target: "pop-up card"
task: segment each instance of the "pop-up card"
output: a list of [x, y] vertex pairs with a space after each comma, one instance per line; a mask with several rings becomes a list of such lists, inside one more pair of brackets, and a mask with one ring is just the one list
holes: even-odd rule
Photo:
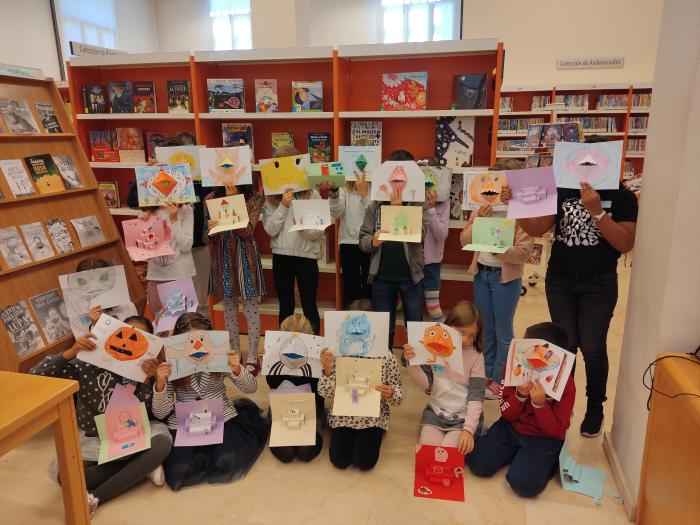
[[223, 186], [227, 184], [244, 185], [252, 183], [251, 149], [247, 146], [216, 148], [199, 148], [199, 158], [202, 186]]
[[317, 185], [326, 183], [340, 187], [344, 185], [346, 180], [344, 166], [342, 162], [323, 162], [319, 163], [310, 163], [307, 167], [307, 177], [311, 185]]
[[575, 355], [542, 339], [512, 339], [506, 363], [504, 386], [518, 386], [529, 381], [538, 380], [543, 387], [546, 394], [550, 397], [558, 401], [560, 400], [573, 367], [575, 360]]
[[203, 446], [223, 443], [224, 435], [224, 415], [223, 400], [218, 398], [208, 398], [203, 400], [180, 402], [175, 402], [175, 408], [177, 423], [177, 429], [174, 446], [178, 447], [185, 446]]
[[356, 181], [358, 176], [364, 172], [365, 176], [365, 180], [370, 181], [372, 178], [372, 172], [381, 162], [381, 146], [339, 146], [338, 155], [338, 160], [343, 164], [346, 180], [351, 181]]
[[316, 414], [315, 395], [311, 393], [290, 393], [273, 391], [269, 395], [271, 414], [272, 420], [269, 447], [285, 446], [308, 446], [316, 444]]
[[178, 203], [196, 202], [197, 198], [194, 191], [193, 180], [188, 164], [178, 164], [176, 165], [144, 166], [136, 168], [136, 180], [139, 206], [159, 206], [169, 202]]
[[218, 372], [227, 373], [231, 372], [228, 362], [228, 354], [230, 350], [229, 335], [228, 331], [207, 331], [195, 330], [163, 339], [166, 361], [171, 364], [171, 373], [169, 379], [171, 381], [200, 372]]
[[337, 311], [326, 311], [324, 315], [325, 337], [326, 345], [330, 351], [337, 355], [344, 356], [373, 357], [380, 357], [387, 354], [389, 341], [389, 312]]
[[380, 411], [380, 393], [375, 387], [382, 385], [382, 359], [373, 358], [338, 357], [335, 362], [336, 384], [332, 413], [335, 416], [379, 417]]
[[580, 183], [587, 183], [596, 189], [619, 189], [623, 146], [623, 141], [610, 141], [612, 142], [589, 143], [557, 142], [554, 151], [553, 163], [554, 175], [557, 187], [562, 188], [580, 189]]
[[199, 161], [199, 150], [202, 146], [188, 145], [182, 146], [170, 146], [162, 147], [158, 146], [154, 148], [155, 157], [160, 163], [169, 165], [186, 164], [189, 166], [191, 176], [196, 180], [200, 180], [201, 177]]
[[90, 331], [96, 336], [93, 341], [97, 347], [94, 351], [84, 351], [77, 354], [78, 359], [109, 371], [131, 380], [145, 383], [146, 376], [142, 369], [143, 362], [149, 359], [156, 358], [162, 349], [163, 343], [161, 338], [144, 332], [106, 314], [102, 314]]
[[199, 303], [191, 276], [179, 280], [164, 282], [161, 284], [157, 285], [157, 291], [162, 305], [162, 309], [156, 313], [155, 323], [156, 327], [156, 332], [163, 332], [172, 329], [175, 325], [177, 318], [185, 312], [195, 312]]
[[483, 170], [477, 173], [469, 173], [464, 175], [464, 198], [462, 206], [462, 210], [477, 210], [484, 205], [491, 205], [494, 210], [501, 211], [507, 208], [501, 201], [501, 196], [502, 188], [506, 183], [506, 177], [504, 172]]
[[464, 375], [463, 364], [461, 335], [458, 331], [451, 327], [441, 323], [429, 322], [407, 322], [407, 333], [408, 343], [414, 348], [415, 356], [409, 361], [409, 365], [430, 365], [435, 373], [442, 376], [448, 368], [460, 375]]
[[381, 205], [381, 228], [384, 232], [380, 234], [379, 239], [383, 241], [390, 241], [420, 243], [422, 240], [422, 231], [423, 227], [422, 218], [422, 206], [399, 206]]
[[265, 332], [265, 351], [262, 364], [261, 373], [266, 376], [287, 375], [320, 378], [322, 370], [320, 359], [320, 352], [325, 346], [325, 339], [322, 337], [295, 332], [269, 331]]
[[423, 171], [425, 178], [425, 187], [426, 191], [435, 191], [437, 194], [437, 202], [443, 202], [448, 200], [450, 196], [450, 191], [452, 180], [452, 170], [449, 168], [441, 166], [421, 166], [421, 170]]
[[170, 234], [170, 228], [164, 220], [154, 216], [150, 216], [147, 220], [136, 219], [123, 221], [122, 226], [124, 234], [124, 243], [131, 259], [137, 262], [147, 260], [154, 257], [172, 255], [173, 253], [172, 248], [169, 242]]
[[225, 231], [239, 229], [247, 227], [249, 223], [249, 217], [245, 198], [243, 194], [238, 194], [215, 199], [210, 199], [205, 201], [207, 205], [210, 218], [217, 221], [217, 225], [209, 230], [209, 235], [211, 235]]
[[461, 250], [495, 253], [505, 253], [509, 248], [513, 246], [515, 231], [515, 220], [495, 217], [476, 217], [473, 223], [472, 232], [472, 243], [465, 245]]
[[259, 160], [263, 185], [265, 195], [282, 195], [287, 189], [291, 189], [295, 192], [307, 190], [311, 188], [306, 172], [308, 166], [310, 162], [308, 154]]
[[104, 309], [125, 304], [131, 303], [124, 268], [120, 265], [94, 269], [59, 276], [59, 281], [66, 306], [68, 316], [77, 316], [85, 314], [94, 307], [98, 305]]
[[547, 216], [556, 214], [557, 200], [557, 193], [552, 166], [547, 167], [533, 168], [506, 171], [506, 177], [512, 195], [508, 205], [508, 218], [515, 219]]
[[151, 429], [145, 405], [134, 395], [135, 385], [128, 385], [116, 384], [104, 413], [94, 417], [100, 441], [100, 447], [98, 461], [99, 465], [151, 448]]
[[331, 225], [331, 219], [329, 201], [325, 199], [296, 199], [291, 202], [294, 224], [289, 231], [310, 230], [308, 229], [322, 231]]
[[451, 447], [434, 446], [422, 444], [417, 446], [415, 461], [414, 497], [464, 502], [464, 463], [465, 457], [457, 448]]
[[425, 201], [425, 177], [421, 169], [415, 161], [386, 161], [372, 170], [372, 178], [371, 199], [377, 201], [390, 201], [392, 192], [396, 190], [400, 192], [403, 202], [421, 202]]
[[603, 493], [605, 480], [605, 473], [601, 470], [579, 464], [569, 455], [568, 450], [567, 442], [565, 441], [560, 452], [559, 459], [559, 465], [561, 482], [564, 490], [589, 496], [593, 498], [596, 504], [600, 505]]

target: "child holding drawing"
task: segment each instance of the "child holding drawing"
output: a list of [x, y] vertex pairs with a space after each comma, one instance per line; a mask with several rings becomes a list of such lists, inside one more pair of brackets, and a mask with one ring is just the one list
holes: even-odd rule
[[426, 184], [426, 196], [425, 207], [428, 219], [428, 226], [425, 231], [424, 244], [424, 277], [423, 284], [426, 308], [431, 319], [436, 322], [443, 322], [444, 316], [440, 303], [441, 271], [445, 241], [449, 233], [450, 204], [449, 199], [438, 203], [438, 196], [435, 186]]

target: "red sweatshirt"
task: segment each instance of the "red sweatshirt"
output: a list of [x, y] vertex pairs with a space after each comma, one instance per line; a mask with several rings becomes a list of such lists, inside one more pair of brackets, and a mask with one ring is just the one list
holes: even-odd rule
[[570, 424], [570, 419], [575, 399], [575, 386], [573, 377], [569, 377], [561, 398], [558, 402], [547, 396], [543, 407], [539, 408], [534, 407], [529, 398], [522, 400], [516, 395], [516, 387], [503, 387], [501, 392], [500, 405], [502, 417], [511, 423], [516, 432], [523, 435], [534, 436], [539, 436], [564, 440], [566, 431]]

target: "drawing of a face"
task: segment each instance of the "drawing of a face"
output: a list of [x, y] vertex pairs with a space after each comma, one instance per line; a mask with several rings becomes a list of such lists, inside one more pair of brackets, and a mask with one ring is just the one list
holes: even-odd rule
[[136, 329], [129, 327], [124, 327], [118, 329], [105, 340], [104, 348], [106, 353], [119, 361], [129, 361], [137, 359], [143, 356], [148, 349], [149, 345], [148, 341], [144, 335]]
[[551, 370], [558, 367], [560, 363], [560, 358], [558, 354], [549, 348], [549, 344], [538, 345], [534, 345], [526, 350], [523, 365], [531, 370], [535, 370], [539, 372], [543, 372]]
[[591, 184], [601, 178], [605, 173], [609, 164], [608, 158], [603, 151], [597, 148], [594, 147], [590, 148], [582, 148], [574, 152], [566, 164], [566, 169], [581, 183], [587, 183]]
[[308, 351], [302, 339], [295, 334], [293, 334], [283, 341], [280, 346], [280, 360], [284, 366], [292, 370], [298, 370], [308, 362]]
[[429, 326], [424, 330], [423, 339], [421, 342], [426, 348], [430, 352], [435, 356], [448, 357], [452, 355], [456, 347], [448, 330], [437, 324], [433, 326]]
[[349, 317], [341, 323], [339, 330], [339, 349], [341, 355], [350, 355], [365, 356], [368, 354], [374, 339], [372, 332], [371, 325], [365, 313]]
[[193, 331], [188, 333], [184, 343], [184, 347], [182, 350], [174, 348], [168, 347], [168, 354], [174, 357], [179, 358], [183, 357], [189, 361], [196, 364], [201, 364], [211, 362], [217, 355], [223, 355], [227, 352], [227, 348], [225, 344], [219, 347], [215, 346], [211, 338], [210, 334], [204, 331]]
[[436, 447], [434, 452], [434, 456], [435, 462], [440, 463], [446, 463], [448, 460], [448, 453], [444, 448], [440, 447]]
[[68, 275], [67, 283], [68, 288], [85, 300], [89, 301], [110, 290], [115, 286], [116, 280], [116, 273], [114, 267], [106, 267]]
[[471, 179], [468, 190], [471, 201], [476, 204], [487, 204], [491, 205], [500, 204], [500, 198], [502, 187], [506, 182], [504, 174], [496, 172], [486, 172]]
[[393, 169], [391, 174], [388, 179], [389, 184], [391, 188], [401, 192], [407, 187], [408, 179], [403, 166], [398, 166]]
[[347, 318], [341, 325], [341, 330], [345, 335], [351, 339], [356, 340], [366, 339], [369, 335], [371, 331], [371, 326], [365, 314]]
[[293, 186], [299, 186], [302, 188], [308, 188], [308, 183], [306, 177], [306, 172], [303, 166], [303, 160], [302, 156], [288, 156], [273, 159], [261, 166], [261, 173], [266, 187], [274, 191]]

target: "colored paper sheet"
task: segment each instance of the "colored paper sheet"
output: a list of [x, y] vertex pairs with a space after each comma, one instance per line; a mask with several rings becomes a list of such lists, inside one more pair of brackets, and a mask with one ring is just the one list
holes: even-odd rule
[[478, 210], [481, 206], [488, 205], [492, 206], [495, 211], [502, 211], [507, 208], [501, 201], [502, 186], [506, 184], [506, 177], [504, 172], [496, 171], [483, 170], [476, 172], [464, 173], [464, 197], [462, 207], [463, 210]]
[[468, 244], [461, 249], [465, 251], [472, 251], [496, 253], [503, 253], [513, 246], [515, 230], [515, 220], [493, 217], [477, 217], [474, 221], [472, 229], [472, 243]]
[[464, 493], [464, 455], [459, 453], [458, 448], [426, 445], [418, 445], [415, 460], [414, 497], [464, 502], [465, 498]]
[[380, 392], [375, 388], [382, 384], [382, 360], [377, 358], [337, 357], [335, 362], [336, 384], [332, 413], [335, 416], [379, 417], [380, 411]]
[[422, 239], [422, 207], [418, 206], [399, 206], [381, 205], [381, 229], [385, 232], [380, 234], [379, 239], [383, 241], [390, 241], [420, 243]]
[[189, 446], [200, 446], [224, 443], [224, 416], [223, 399], [212, 398], [194, 401], [176, 402], [175, 407], [177, 422], [177, 428], [174, 446], [178, 447]]
[[197, 330], [173, 336], [163, 339], [166, 361], [172, 365], [169, 381], [171, 381], [200, 372], [217, 372], [228, 373], [232, 370], [228, 365], [228, 354], [230, 350], [229, 335], [228, 331], [205, 331]]
[[512, 219], [548, 216], [556, 214], [557, 200], [557, 194], [553, 168], [549, 167], [509, 170], [505, 172], [508, 184], [511, 189], [512, 196], [509, 202], [507, 216]]
[[157, 146], [154, 149], [156, 159], [162, 164], [171, 165], [188, 164], [191, 176], [195, 180], [200, 180], [201, 176], [199, 161], [199, 150], [203, 146], [187, 145], [182, 146], [167, 146], [163, 147]]
[[518, 386], [529, 381], [539, 381], [548, 396], [558, 401], [560, 400], [575, 362], [575, 355], [542, 339], [513, 339], [510, 345], [506, 363], [504, 386]]
[[452, 169], [442, 166], [421, 166], [421, 170], [423, 171], [425, 178], [425, 183], [426, 191], [432, 190], [436, 192], [438, 202], [443, 202], [448, 200], [450, 196], [450, 190], [452, 182]]
[[346, 180], [343, 163], [339, 162], [324, 162], [320, 163], [310, 163], [307, 167], [307, 177], [311, 185], [317, 185], [325, 183], [340, 187], [344, 185]]
[[270, 393], [269, 397], [272, 420], [269, 447], [286, 446], [308, 446], [316, 444], [316, 412], [315, 395], [311, 393], [300, 393], [291, 392], [287, 393]]
[[174, 328], [177, 318], [185, 312], [196, 312], [198, 305], [198, 300], [191, 276], [179, 280], [164, 282], [161, 284], [157, 285], [157, 290], [162, 307], [161, 311], [156, 314], [155, 325], [158, 333], [170, 330]]
[[239, 229], [247, 227], [249, 223], [249, 217], [245, 198], [243, 194], [238, 194], [215, 199], [210, 199], [205, 201], [207, 206], [210, 218], [217, 221], [217, 225], [209, 230], [209, 235], [211, 235], [225, 231]]
[[170, 228], [163, 220], [154, 216], [152, 216], [145, 220], [137, 219], [123, 221], [122, 226], [124, 234], [124, 243], [130, 258], [134, 261], [144, 261], [154, 257], [173, 255], [172, 247], [168, 241], [170, 236]]
[[577, 464], [573, 458], [569, 455], [567, 443], [565, 440], [559, 456], [559, 462], [560, 476], [563, 488], [568, 491], [577, 493], [592, 497], [597, 504], [600, 504], [603, 494], [605, 479], [605, 473], [601, 470]]
[[307, 190], [311, 188], [306, 172], [307, 167], [310, 163], [308, 154], [292, 156], [264, 159], [260, 160], [260, 166], [263, 185], [265, 195], [282, 195], [287, 189], [291, 189], [295, 192]]
[[407, 329], [408, 344], [412, 346], [416, 355], [409, 362], [410, 366], [419, 365], [430, 365], [435, 373], [442, 376], [449, 370], [459, 375], [463, 375], [462, 339], [460, 333], [453, 328], [442, 323], [428, 322], [407, 322]]
[[387, 161], [372, 170], [371, 199], [377, 201], [390, 201], [391, 197], [392, 191], [397, 190], [401, 192], [403, 202], [425, 202], [425, 176], [421, 169], [415, 161]]
[[188, 163], [187, 164], [146, 166], [136, 168], [136, 178], [139, 206], [160, 206], [168, 202], [179, 203], [195, 202], [197, 198], [194, 191], [193, 180]]
[[98, 305], [104, 309], [131, 303], [124, 269], [123, 265], [119, 265], [78, 272], [59, 276], [59, 281], [66, 306], [67, 312], [69, 316], [83, 315]]
[[310, 230], [317, 230], [322, 231], [331, 225], [331, 219], [329, 203], [328, 199], [296, 199], [291, 202], [294, 224], [289, 231]]
[[389, 312], [337, 311], [326, 311], [324, 315], [325, 337], [326, 345], [330, 351], [337, 355], [344, 356], [371, 357], [382, 357], [388, 352], [389, 334]]
[[252, 183], [251, 149], [247, 146], [216, 148], [199, 148], [199, 159], [201, 174], [202, 186], [223, 186], [227, 184], [244, 185]]
[[580, 189], [580, 183], [587, 183], [596, 189], [619, 189], [623, 150], [623, 141], [610, 141], [612, 142], [589, 143], [557, 142], [554, 150], [553, 165], [555, 181], [558, 188]]
[[338, 160], [343, 163], [346, 181], [356, 181], [359, 174], [365, 173], [365, 180], [369, 181], [372, 180], [372, 172], [381, 162], [381, 146], [339, 146], [338, 155]]
[[261, 373], [266, 376], [290, 375], [295, 376], [320, 378], [322, 371], [320, 359], [320, 352], [325, 346], [325, 339], [322, 337], [294, 332], [273, 331], [267, 330], [265, 334], [265, 351], [262, 363]]

